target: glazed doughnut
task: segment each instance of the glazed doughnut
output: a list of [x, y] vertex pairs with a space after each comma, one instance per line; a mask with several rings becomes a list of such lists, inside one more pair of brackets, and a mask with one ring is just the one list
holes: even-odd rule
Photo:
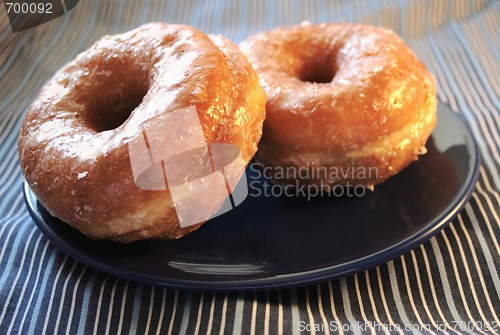
[[425, 144], [436, 122], [437, 101], [433, 78], [408, 46], [393, 32], [372, 26], [343, 23], [306, 24], [298, 26], [283, 27], [251, 36], [240, 45], [257, 72], [267, 97], [266, 112], [263, 135], [256, 158], [263, 164], [273, 169], [284, 168], [289, 169], [308, 168], [308, 178], [298, 178], [294, 172], [277, 181], [286, 184], [314, 184], [328, 190], [333, 185], [360, 185], [370, 188], [395, 174], [425, 152]]
[[[256, 74], [246, 58], [233, 43], [220, 36], [208, 36], [193, 27], [161, 23], [151, 23], [121, 35], [106, 36], [62, 68], [47, 82], [28, 110], [22, 125], [18, 141], [19, 161], [25, 178], [40, 202], [50, 214], [61, 219], [90, 237], [98, 239], [106, 238], [126, 242], [148, 238], [178, 238], [199, 227], [201, 223], [183, 228], [179, 224], [169, 188], [163, 191], [138, 188], [134, 179], [128, 144], [141, 139], [145, 128], [154, 126], [169, 113], [191, 106], [195, 106], [206, 143], [229, 143], [237, 146], [246, 165], [256, 152], [265, 113], [265, 97]], [[213, 196], [214, 201], [220, 201], [216, 192]]]

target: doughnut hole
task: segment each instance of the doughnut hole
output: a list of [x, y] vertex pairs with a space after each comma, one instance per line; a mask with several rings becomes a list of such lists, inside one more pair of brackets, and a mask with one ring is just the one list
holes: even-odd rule
[[296, 77], [300, 80], [304, 82], [314, 83], [321, 84], [331, 83], [333, 80], [337, 71], [336, 51], [330, 54], [325, 56], [319, 57], [315, 57], [315, 55], [309, 56], [303, 56], [298, 59], [302, 62], [299, 62], [300, 65], [297, 70]]
[[332, 82], [336, 72], [333, 66], [329, 66], [328, 64], [313, 64], [308, 65], [304, 65], [301, 69], [297, 77], [304, 82], [324, 84], [325, 83], [330, 83]]
[[80, 93], [80, 104], [84, 105], [83, 112], [83, 120], [89, 128], [96, 132], [100, 132], [115, 129], [122, 125], [131, 115], [134, 110], [141, 104], [150, 87], [150, 71], [144, 67], [125, 55], [120, 57], [108, 57], [103, 60], [91, 62], [88, 65], [86, 78], [82, 81]]

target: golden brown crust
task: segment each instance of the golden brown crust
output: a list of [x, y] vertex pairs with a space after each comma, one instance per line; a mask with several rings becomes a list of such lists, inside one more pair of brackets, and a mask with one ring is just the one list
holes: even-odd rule
[[200, 226], [180, 227], [169, 191], [152, 191], [138, 188], [133, 177], [128, 148], [128, 144], [142, 134], [144, 127], [155, 124], [162, 115], [189, 106], [196, 107], [207, 143], [220, 142], [236, 144], [241, 150], [244, 162], [248, 163], [255, 153], [262, 132], [265, 98], [254, 70], [235, 45], [221, 37], [210, 37], [192, 27], [162, 23], [146, 24], [125, 34], [104, 37], [56, 73], [43, 88], [29, 109], [22, 125], [18, 141], [20, 165], [27, 181], [42, 204], [52, 215], [60, 218], [92, 238], [109, 238], [124, 242], [147, 238], [178, 238]]
[[258, 160], [269, 167], [325, 167], [346, 174], [346, 170], [375, 168], [377, 172], [360, 178], [331, 173], [329, 177], [301, 179], [297, 182], [323, 185], [344, 184], [348, 182], [370, 188], [398, 172], [425, 151], [424, 145], [436, 122], [436, 94], [433, 78], [402, 39], [390, 31], [371, 26], [340, 23], [284, 27], [253, 35], [239, 46], [247, 56], [258, 74], [267, 97], [267, 114], [264, 126], [264, 133], [257, 156]]

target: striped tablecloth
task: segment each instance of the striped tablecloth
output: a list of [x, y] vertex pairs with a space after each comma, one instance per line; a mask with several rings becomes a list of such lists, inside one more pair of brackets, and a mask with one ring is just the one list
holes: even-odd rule
[[[102, 1], [82, 0], [67, 14], [33, 29], [12, 34], [4, 7], [0, 9], [0, 334], [167, 333], [219, 333], [296, 334], [319, 327], [326, 333], [431, 333], [500, 333], [500, 246], [500, 179], [499, 175], [500, 149], [500, 2], [491, 0], [409, 1], [250, 0], [241, 2], [225, 0], [185, 1]], [[22, 177], [17, 160], [16, 139], [24, 111], [47, 79], [60, 67], [105, 34], [123, 32], [150, 21], [165, 21], [192, 25], [208, 33], [222, 34], [237, 43], [253, 33], [281, 25], [298, 24], [304, 20], [313, 22], [346, 21], [378, 25], [394, 30], [404, 38], [435, 75], [440, 100], [465, 117], [479, 145], [483, 163], [475, 191], [464, 209], [450, 225], [431, 240], [402, 256], [376, 268], [342, 279], [294, 289], [241, 292], [194, 292], [141, 285], [101, 273], [74, 260], [58, 250], [38, 230], [25, 208], [21, 188]]]

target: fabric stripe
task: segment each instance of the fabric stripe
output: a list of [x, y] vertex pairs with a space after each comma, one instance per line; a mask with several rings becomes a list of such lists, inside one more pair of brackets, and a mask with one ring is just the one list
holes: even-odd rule
[[375, 328], [371, 325], [370, 320], [374, 320], [372, 319], [374, 318], [370, 319], [366, 316], [365, 309], [363, 306], [362, 294], [359, 288], [359, 283], [358, 276], [356, 273], [354, 276], [354, 284], [358, 302], [361, 316], [365, 324], [366, 323], [367, 324], [371, 334], [375, 334]]
[[89, 281], [86, 286], [84, 292], [82, 308], [79, 320], [78, 328], [77, 333], [78, 335], [83, 334], [84, 334], [86, 323], [85, 325], [87, 314], [87, 312], [89, 308], [90, 292], [92, 291], [95, 280], [97, 276], [97, 272], [93, 271]]
[[[394, 264], [395, 261], [391, 261], [387, 263], [390, 276], [390, 281], [392, 290], [392, 294], [394, 294], [395, 301], [397, 310], [400, 318], [406, 326], [414, 324], [408, 318], [400, 295], [399, 286], [395, 269]], [[415, 328], [414, 333], [420, 334], [422, 333]]]
[[[444, 231], [442, 235], [449, 253], [450, 258], [453, 271], [458, 285], [457, 286], [459, 290], [460, 297], [464, 305], [463, 304], [468, 320], [472, 320], [476, 319], [472, 316], [472, 312], [470, 306], [474, 303], [467, 301], [466, 296], [464, 292], [464, 288], [460, 274], [459, 270], [458, 270], [456, 258], [452, 252], [452, 248], [451, 248], [449, 239], [448, 239], [447, 235]], [[479, 333], [484, 334], [484, 332], [479, 330]], [[483, 320], [484, 322], [484, 317]]]
[[345, 277], [344, 279], [343, 277], [341, 280], [340, 278], [340, 288], [341, 286], [343, 304], [345, 315], [350, 324], [353, 328], [353, 334], [360, 334], [360, 329], [354, 325], [357, 325], [356, 319], [354, 317], [351, 310], [351, 305]]
[[[49, 244], [46, 240], [45, 243], [44, 248], [41, 254], [41, 256], [35, 280], [35, 284], [34, 287], [38, 287], [37, 286], [39, 279], [42, 274], [42, 267], [45, 271], [46, 268], [41, 266], [44, 264], [41, 260], [44, 260], [47, 252], [49, 248]], [[28, 308], [26, 308], [20, 323], [19, 324], [19, 332], [22, 333], [23, 328], [25, 324], [26, 319], [28, 315]], [[29, 298], [27, 306], [31, 306], [31, 302], [32, 302], [36, 292], [37, 291], [33, 290], [32, 291]]]
[[[15, 278], [14, 278], [12, 287], [11, 287], [7, 296], [7, 299], [2, 302], [7, 305], [10, 301], [14, 292], [14, 288], [16, 287], [20, 277], [21, 273], [22, 272], [18, 272]], [[27, 248], [26, 248], [23, 253], [21, 261], [21, 265], [25, 262], [28, 250]], [[1, 325], [4, 318], [7, 311], [5, 308], [2, 313], [0, 315], [0, 323]], [[28, 238], [28, 245], [31, 240], [36, 230], [32, 230]], [[27, 281], [26, 281], [23, 287], [22, 293], [23, 292], [24, 293], [26, 287]], [[16, 308], [15, 314], [16, 313], [17, 313], [19, 309], [19, 304]], [[31, 262], [30, 267], [30, 272], [33, 264], [33, 262]], [[40, 239], [40, 237], [39, 236], [37, 244], [39, 243]], [[4, 275], [8, 274], [7, 270], [6, 272], [5, 270]], [[1, 288], [5, 285], [0, 285]], [[5, 281], [3, 278], [1, 279]], [[1, 281], [0, 284], [2, 284]]]
[[[103, 2], [81, 0], [75, 8], [63, 16], [38, 27], [18, 33], [11, 32], [4, 10], [0, 13], [0, 68], [0, 214], [0, 333], [13, 334], [63, 333], [68, 334], [113, 333], [222, 334], [300, 334], [299, 324], [343, 325], [350, 326], [372, 322], [377, 324], [431, 326], [430, 330], [384, 331], [380, 333], [493, 334], [500, 332], [479, 327], [460, 330], [462, 324], [499, 323], [500, 289], [499, 267], [500, 263], [500, 67], [500, 0], [446, 0], [440, 1], [404, 0], [321, 0], [233, 1], [221, 0], [155, 1], [108, 0]], [[401, 34], [435, 76], [439, 99], [465, 118], [477, 140], [483, 161], [475, 191], [464, 209], [448, 228], [414, 250], [388, 263], [346, 278], [300, 288], [232, 293], [192, 292], [147, 286], [112, 277], [87, 267], [58, 251], [38, 230], [24, 208], [22, 192], [22, 175], [17, 160], [17, 136], [24, 112], [46, 80], [60, 67], [105, 34], [123, 32], [150, 21], [164, 21], [194, 25], [207, 33], [222, 34], [237, 43], [256, 32], [281, 25], [298, 24], [305, 20], [315, 22], [346, 21], [379, 25]], [[375, 325], [369, 325], [363, 330], [312, 331], [317, 334], [379, 333]]]
[[[446, 327], [446, 331], [450, 330], [450, 331], [454, 330], [454, 328], [449, 322], [446, 317], [445, 317], [440, 305], [440, 301], [437, 297], [435, 286], [431, 272], [431, 269], [429, 264], [429, 260], [425, 247], [421, 244], [420, 249], [422, 253], [425, 265], [425, 269], [428, 275], [429, 287], [430, 288], [433, 299], [434, 305], [436, 306], [436, 310], [439, 316], [443, 323]], [[458, 332], [454, 332], [457, 333], [458, 335]]]
[[[390, 324], [394, 326], [397, 325], [391, 315], [387, 302], [385, 295], [385, 291], [383, 287], [382, 281], [380, 273], [380, 267], [376, 267], [375, 272], [376, 270], [378, 285], [378, 289], [380, 290], [381, 302], [382, 300], [384, 310], [386, 314], [386, 317]], [[398, 333], [402, 333], [402, 330], [396, 327], [395, 328]]]
[[[470, 207], [466, 206], [467, 213], [471, 219], [473, 227], [482, 249], [485, 258], [488, 265], [489, 272], [495, 286], [497, 297], [500, 297], [500, 280], [495, 266], [493, 260], [493, 258], [489, 250], [483, 235], [478, 226], [478, 222], [476, 218], [470, 211]], [[498, 258], [498, 252], [497, 255]]]

